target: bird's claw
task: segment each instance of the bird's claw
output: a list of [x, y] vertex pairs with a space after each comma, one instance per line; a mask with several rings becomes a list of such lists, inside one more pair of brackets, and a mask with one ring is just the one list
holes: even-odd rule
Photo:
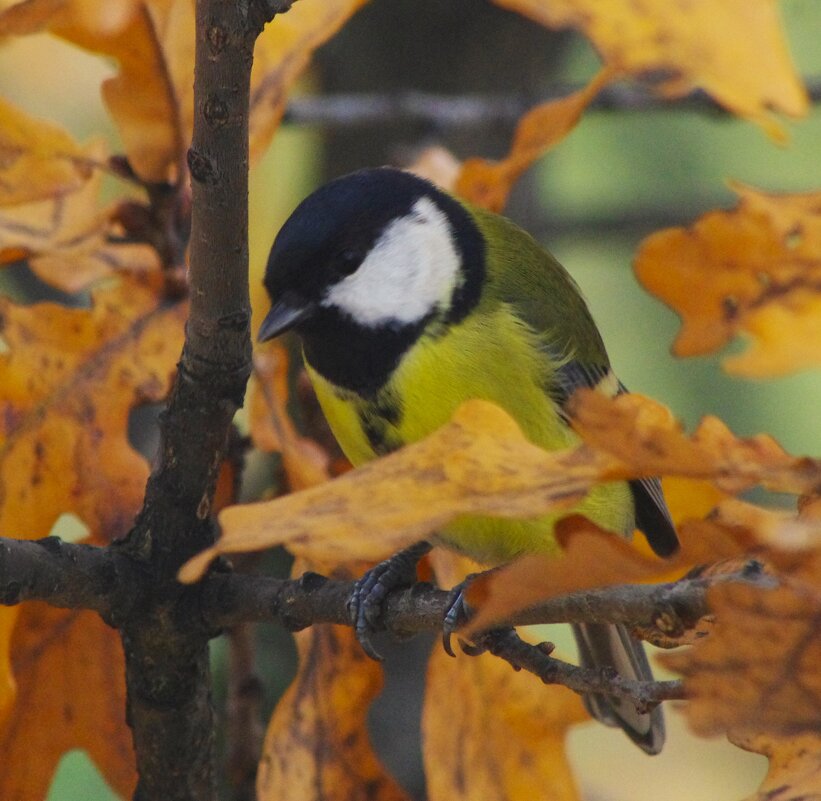
[[[453, 634], [468, 621], [472, 613], [467, 603], [465, 594], [468, 586], [476, 574], [472, 574], [454, 588], [451, 592], [448, 607], [443, 620], [442, 641], [443, 650], [450, 656], [455, 658], [455, 654], [451, 642]], [[482, 650], [475, 651], [475, 646], [459, 638], [459, 644], [462, 651], [469, 655], [478, 655]]]
[[371, 640], [373, 633], [381, 628], [381, 617], [385, 600], [390, 592], [399, 587], [412, 584], [416, 577], [416, 566], [420, 559], [431, 550], [428, 542], [421, 542], [398, 553], [369, 570], [356, 582], [347, 603], [348, 612], [356, 637], [366, 654], [377, 662], [384, 659], [375, 648]]

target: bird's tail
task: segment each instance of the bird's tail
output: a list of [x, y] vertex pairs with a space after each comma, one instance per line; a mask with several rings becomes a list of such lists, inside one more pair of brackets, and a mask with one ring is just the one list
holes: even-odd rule
[[[573, 624], [573, 630], [576, 638], [581, 666], [589, 668], [612, 668], [625, 678], [644, 681], [653, 681], [652, 672], [641, 642], [633, 638], [622, 625], [592, 624]], [[586, 708], [593, 717], [608, 726], [618, 726], [646, 753], [653, 755], [661, 751], [665, 738], [665, 729], [661, 706], [655, 707], [650, 713], [640, 713], [629, 700], [598, 694], [591, 694], [583, 697]]]

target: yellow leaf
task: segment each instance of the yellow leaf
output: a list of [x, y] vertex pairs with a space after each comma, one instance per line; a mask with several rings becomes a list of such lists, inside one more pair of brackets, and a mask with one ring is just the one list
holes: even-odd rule
[[336, 563], [356, 559], [373, 562], [428, 535], [461, 514], [512, 517], [535, 517], [575, 505], [595, 482], [666, 474], [711, 480], [726, 491], [738, 492], [758, 484], [777, 491], [803, 493], [812, 491], [821, 481], [821, 461], [790, 456], [769, 436], [738, 439], [718, 419], [707, 417], [689, 438], [666, 407], [636, 394], [608, 398], [594, 391], [579, 391], [570, 402], [575, 426], [595, 449], [585, 445], [563, 451], [547, 452], [528, 442], [509, 415], [489, 402], [474, 400], [461, 405], [451, 421], [429, 437], [323, 485], [275, 501], [228, 508], [219, 516], [223, 534], [214, 546], [188, 562], [179, 575], [183, 581], [195, 581], [218, 553], [250, 551], [282, 543], [297, 553]]
[[190, 0], [171, 0], [149, 4], [135, 0], [115, 0], [98, 4], [89, 0], [68, 0], [58, 3], [53, 0], [29, 0], [6, 9], [0, 16], [0, 35], [21, 35], [46, 30], [82, 48], [114, 58], [118, 64], [118, 74], [104, 82], [102, 89], [104, 99], [119, 129], [130, 164], [142, 179], [157, 182], [174, 180], [179, 174], [190, 138], [193, 115], [193, 83], [194, 5]]
[[329, 479], [329, 456], [317, 443], [298, 434], [287, 411], [288, 393], [288, 353], [280, 343], [275, 343], [264, 352], [257, 352], [254, 356], [254, 375], [256, 379], [249, 387], [249, 418], [251, 435], [255, 446], [263, 452], [281, 452], [284, 467], [291, 489], [297, 490], [320, 484]]
[[0, 208], [0, 266], [25, 258], [30, 268], [42, 281], [68, 293], [75, 293], [85, 289], [91, 284], [116, 272], [138, 274], [159, 268], [156, 251], [150, 245], [118, 242], [114, 237], [118, 232], [111, 223], [112, 209], [99, 209], [98, 204], [101, 180], [101, 172], [95, 171], [77, 191], [59, 194], [47, 200]]
[[[508, 664], [492, 656], [468, 657], [458, 651], [456, 659], [451, 658], [440, 648], [434, 648], [428, 667], [426, 692], [422, 723], [424, 760], [429, 801], [530, 801], [535, 798], [556, 801], [576, 801], [578, 794], [566, 754], [565, 739], [570, 727], [589, 720], [579, 696], [560, 685], [542, 686], [529, 674], [512, 670]], [[453, 565], [459, 558], [450, 554], [434, 553], [436, 573], [442, 583], [447, 587], [464, 576], [454, 574]]]
[[798, 582], [786, 582], [772, 589], [736, 583], [715, 585], [708, 592], [709, 604], [717, 619], [711, 635], [698, 641], [688, 651], [663, 655], [662, 660], [667, 667], [683, 674], [689, 702], [683, 709], [696, 733], [707, 736], [732, 730], [788, 736], [817, 731], [821, 712], [821, 635], [818, 624], [821, 613], [821, 598], [816, 589]]
[[552, 28], [577, 27], [590, 39], [608, 64], [620, 71], [641, 77], [647, 74], [662, 76], [657, 88], [666, 95], [676, 97], [701, 87], [728, 109], [761, 125], [772, 138], [782, 139], [784, 134], [770, 112], [774, 110], [793, 116], [805, 115], [808, 105], [807, 95], [792, 62], [782, 29], [775, 0], [620, 0], [495, 0], [499, 4]]
[[376, 561], [418, 540], [457, 515], [470, 513], [528, 516], [578, 501], [604, 468], [593, 451], [547, 453], [527, 441], [510, 416], [489, 402], [474, 400], [462, 405], [451, 421], [428, 438], [322, 485], [269, 502], [232, 507], [221, 512], [222, 535], [215, 546], [189, 561], [180, 574], [184, 581], [196, 580], [212, 558], [221, 552], [253, 550], [283, 543], [294, 553], [333, 563], [357, 560]]
[[292, 684], [279, 702], [269, 723], [257, 776], [257, 794], [260, 801], [408, 801], [406, 796], [374, 755], [367, 733], [367, 718], [370, 705], [382, 688], [382, 667], [366, 656], [350, 628], [327, 625], [316, 625], [295, 635], [299, 658], [299, 670]]
[[503, 209], [513, 185], [523, 172], [537, 159], [560, 142], [577, 124], [586, 108], [595, 98], [601, 89], [615, 77], [614, 70], [604, 69], [583, 89], [563, 98], [547, 102], [536, 107], [523, 116], [517, 126], [510, 152], [503, 160], [496, 162], [475, 158], [466, 160], [456, 181], [455, 193], [476, 204], [497, 212]]
[[76, 143], [68, 133], [54, 124], [29, 116], [0, 97], [0, 206], [27, 203], [47, 198], [77, 189], [87, 182], [91, 173], [89, 161], [91, 154], [83, 147]]
[[116, 632], [93, 613], [52, 609], [43, 604], [29, 603], [22, 607], [13, 638], [12, 661], [18, 681], [17, 702], [0, 721], [0, 749], [3, 754], [3, 769], [0, 773], [0, 797], [4, 799], [44, 799], [61, 756], [71, 749], [84, 749], [113, 788], [123, 797], [131, 797], [136, 779], [131, 734], [125, 722], [125, 667], [121, 644]]
[[[140, 278], [124, 278], [93, 293], [91, 309], [71, 309], [48, 302], [19, 308], [6, 299], [0, 301], [0, 334], [6, 347], [0, 357], [0, 530], [7, 536], [30, 538], [46, 536], [59, 516], [71, 512], [90, 529], [92, 542], [105, 543], [125, 534], [141, 504], [148, 472], [147, 462], [130, 446], [127, 436], [128, 413], [136, 405], [165, 397], [181, 347], [185, 306], [168, 306], [161, 297], [161, 275]], [[9, 631], [19, 612], [14, 608], [0, 609], [0, 631]], [[42, 679], [43, 689], [73, 691], [52, 678], [63, 673], [52, 665], [48, 679]], [[101, 657], [95, 650], [80, 648], [89, 664]], [[43, 642], [59, 641], [52, 631], [41, 631]], [[60, 617], [48, 618], [59, 628], [66, 623]], [[13, 638], [26, 635], [19, 621]], [[44, 726], [40, 736], [50, 738], [50, 727]], [[0, 666], [7, 662], [7, 653], [0, 652]]]
[[705, 215], [689, 228], [673, 228], [653, 234], [642, 243], [634, 263], [637, 276], [645, 287], [676, 311], [682, 319], [682, 328], [674, 344], [674, 354], [684, 357], [715, 351], [741, 332], [751, 338], [753, 344], [742, 354], [725, 359], [727, 371], [752, 377], [777, 375], [821, 365], [821, 192], [793, 195], [771, 195], [737, 184], [732, 185], [741, 198], [738, 207], [731, 212], [715, 211]]
[[747, 438], [736, 438], [722, 421], [712, 416], [704, 417], [692, 435], [688, 436], [669, 410], [661, 404], [635, 393], [625, 394], [610, 398], [591, 390], [580, 390], [570, 399], [569, 406], [573, 426], [587, 443], [616, 457], [644, 475], [674, 475], [695, 478], [707, 478], [725, 492], [736, 493], [758, 484], [774, 491], [797, 493], [812, 492], [821, 470], [821, 461], [787, 454], [771, 435], [761, 434]]
[[817, 733], [796, 736], [778, 737], [759, 735], [746, 736], [732, 735], [731, 740], [745, 750], [765, 755], [770, 761], [768, 773], [757, 792], [743, 801], [821, 801], [821, 743]]
[[267, 148], [283, 114], [288, 94], [294, 83], [308, 65], [313, 52], [336, 33], [353, 14], [364, 4], [367, 0], [300, 0], [289, 9], [287, 14], [277, 16], [274, 22], [268, 25], [256, 42], [251, 82], [250, 125], [250, 151], [252, 159], [258, 157]]
[[428, 667], [423, 724], [423, 752], [429, 799], [433, 801], [457, 799], [468, 801], [528, 801], [535, 798], [548, 798], [552, 801], [573, 801], [579, 797], [567, 758], [564, 741], [568, 727], [588, 719], [579, 696], [561, 686], [540, 686], [531, 675], [513, 671], [508, 664], [491, 656], [469, 657], [459, 653], [454, 660], [440, 649], [435, 649]]

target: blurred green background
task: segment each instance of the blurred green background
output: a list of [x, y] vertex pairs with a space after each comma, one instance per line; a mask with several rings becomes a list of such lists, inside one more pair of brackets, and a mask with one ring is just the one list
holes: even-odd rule
[[[664, 401], [691, 427], [705, 413], [720, 415], [739, 435], [769, 431], [791, 452], [821, 454], [821, 434], [813, 418], [821, 397], [821, 377], [814, 370], [773, 381], [743, 381], [722, 373], [719, 356], [680, 361], [669, 354], [678, 318], [636, 285], [630, 262], [642, 238], [661, 226], [691, 223], [703, 211], [735, 204], [726, 182], [730, 177], [766, 190], [790, 192], [821, 189], [821, 110], [789, 126], [790, 144], [779, 148], [753, 125], [718, 114], [677, 110], [673, 107], [653, 112], [589, 111], [574, 133], [527, 175], [512, 197], [509, 214], [538, 236], [570, 270], [584, 290], [621, 379], [632, 388]], [[537, 97], [556, 84], [585, 82], [596, 70], [597, 58], [583, 38], [569, 32], [551, 33], [479, 0], [380, 0], [374, 0], [321, 53], [302, 91], [362, 91], [509, 92]], [[262, 266], [275, 231], [295, 203], [321, 181], [357, 167], [406, 160], [421, 145], [443, 142], [459, 156], [502, 156], [513, 129], [505, 122], [475, 128], [445, 128], [429, 125], [356, 126], [342, 130], [285, 125], [251, 179], [251, 255], [257, 304]], [[571, 753], [586, 801], [737, 799], [753, 792], [764, 773], [765, 761], [726, 744], [692, 738], [679, 715], [670, 710], [668, 746], [662, 755], [649, 760], [617, 733], [594, 724], [578, 727], [571, 738]], [[110, 64], [42, 35], [0, 47], [0, 93], [31, 111], [61, 121], [82, 139], [102, 133], [117, 143], [99, 97], [99, 82], [113, 71]], [[427, 640], [387, 647], [387, 686], [371, 717], [380, 753], [417, 799], [423, 796], [418, 739], [418, 718]], [[792, 0], [781, 6], [795, 61], [804, 76], [821, 76], [821, 5], [814, 0]], [[293, 648], [286, 633], [263, 625], [256, 631], [257, 668], [265, 689], [264, 711], [268, 713], [293, 670]], [[114, 798], [84, 754], [72, 751], [61, 762], [48, 801]], [[217, 703], [224, 704], [227, 656], [225, 640], [213, 644]], [[0, 291], [21, 294], [26, 276], [0, 271]], [[547, 635], [569, 649], [569, 637], [553, 629]], [[274, 558], [266, 567], [282, 572], [287, 561]]]

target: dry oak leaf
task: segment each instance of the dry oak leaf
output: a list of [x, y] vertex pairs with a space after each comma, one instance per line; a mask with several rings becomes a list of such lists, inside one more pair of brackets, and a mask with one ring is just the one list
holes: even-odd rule
[[[466, 636], [514, 618], [520, 613], [548, 600], [570, 593], [616, 585], [675, 581], [696, 566], [700, 567], [699, 578], [724, 576], [738, 580], [751, 559], [761, 560], [782, 577], [788, 577], [795, 592], [816, 593], [821, 581], [821, 528], [816, 521], [806, 521], [784, 511], [767, 509], [730, 498], [709, 511], [707, 519], [676, 519], [681, 546], [673, 558], [663, 560], [647, 555], [626, 540], [600, 528], [580, 515], [570, 515], [556, 522], [556, 536], [563, 549], [555, 556], [525, 556], [500, 569], [485, 573], [472, 581], [467, 592], [467, 601], [476, 612], [462, 633]], [[656, 620], [644, 631], [651, 632], [654, 644], [664, 642], [666, 647], [688, 643], [703, 636], [712, 620], [712, 615], [691, 631], [680, 631], [680, 622]], [[619, 603], [614, 592], [614, 605]]]
[[366, 0], [299, 0], [283, 15], [278, 16], [273, 24], [268, 24], [256, 41], [251, 81], [250, 118], [250, 153], [252, 159], [258, 157], [267, 148], [284, 112], [288, 93], [308, 65], [314, 51], [332, 37], [359, 8], [365, 4]]
[[125, 722], [125, 668], [121, 644], [117, 634], [94, 613], [53, 609], [41, 603], [27, 603], [21, 610], [14, 635], [13, 664], [19, 683], [17, 703], [9, 710], [0, 729], [0, 751], [3, 755], [3, 768], [0, 772], [0, 799], [45, 799], [60, 758], [72, 749], [83, 749], [101, 772], [108, 784], [123, 798], [131, 798], [136, 780], [131, 734]]
[[91, 171], [89, 163], [90, 155], [86, 148], [77, 143], [65, 130], [56, 125], [30, 116], [0, 97], [0, 207], [40, 200], [77, 189], [87, 181]]
[[609, 65], [639, 77], [647, 74], [663, 76], [656, 88], [667, 97], [678, 97], [700, 87], [733, 113], [759, 123], [772, 138], [784, 139], [783, 131], [771, 114], [772, 109], [793, 116], [805, 115], [808, 107], [807, 96], [790, 56], [775, 0], [724, 0], [718, 3], [706, 0], [613, 0], [603, 3], [599, 0], [494, 0], [498, 4], [552, 28], [575, 26], [589, 38]]
[[474, 400], [461, 405], [450, 422], [425, 439], [361, 467], [323, 485], [267, 502], [232, 507], [219, 514], [222, 534], [217, 543], [188, 562], [179, 573], [182, 581], [196, 581], [218, 553], [253, 551], [280, 543], [296, 554], [327, 562], [376, 561], [422, 538], [458, 515], [469, 514], [527, 517], [543, 514], [578, 502], [597, 479], [618, 468], [618, 462], [584, 447], [549, 453], [528, 442], [512, 418], [500, 408], [486, 401]]
[[782, 737], [759, 735], [739, 735], [733, 732], [730, 736], [731, 741], [743, 749], [766, 756], [770, 762], [768, 771], [758, 791], [743, 801], [821, 801], [821, 741], [816, 733]]
[[703, 525], [720, 526], [727, 530], [732, 530], [740, 542], [745, 531], [751, 534], [746, 543], [747, 551], [758, 554], [781, 575], [789, 576], [792, 580], [804, 582], [811, 586], [821, 586], [821, 521], [784, 510], [767, 509], [737, 500], [728, 500], [721, 504]]
[[758, 484], [777, 491], [808, 493], [821, 484], [821, 461], [790, 456], [769, 436], [738, 439], [718, 419], [706, 418], [689, 438], [665, 406], [638, 395], [624, 395], [611, 399], [593, 391], [581, 391], [570, 402], [575, 426], [593, 447], [582, 447], [549, 453], [528, 442], [509, 414], [492, 404], [477, 399], [461, 405], [450, 422], [429, 437], [325, 485], [274, 501], [228, 508], [219, 516], [223, 534], [214, 546], [192, 559], [179, 574], [185, 582], [198, 579], [211, 559], [220, 553], [250, 551], [282, 543], [296, 553], [335, 563], [351, 560], [376, 561], [423, 537], [458, 516], [467, 514], [530, 517], [560, 510], [578, 502], [596, 481], [669, 474], [709, 479], [725, 490], [737, 492]]
[[455, 192], [471, 202], [496, 212], [502, 212], [511, 189], [520, 176], [535, 161], [560, 142], [576, 126], [585, 110], [604, 86], [615, 78], [616, 71], [605, 68], [598, 73], [586, 87], [566, 97], [544, 103], [528, 111], [518, 123], [510, 151], [505, 158], [497, 162], [476, 158], [466, 160], [456, 180]]
[[407, 797], [385, 770], [373, 752], [367, 733], [367, 718], [369, 706], [382, 688], [382, 670], [380, 665], [366, 656], [350, 628], [327, 625], [314, 626], [295, 635], [299, 658], [299, 670], [292, 684], [279, 702], [269, 723], [257, 776], [257, 794], [260, 801], [407, 801]]
[[255, 380], [249, 385], [249, 420], [251, 437], [256, 448], [264, 452], [277, 452], [281, 454], [285, 471], [291, 489], [296, 490], [321, 484], [329, 478], [329, 456], [316, 442], [298, 433], [287, 411], [289, 362], [287, 350], [279, 342], [265, 350], [256, 352], [253, 358]]
[[[462, 632], [466, 636], [514, 618], [519, 613], [551, 599], [575, 592], [625, 584], [663, 583], [676, 580], [696, 565], [731, 560], [733, 567], [728, 566], [725, 572], [738, 573], [752, 548], [762, 552], [766, 549], [756, 539], [754, 531], [721, 521], [720, 507], [709, 522], [688, 520], [679, 527], [681, 548], [673, 557], [663, 560], [609, 531], [603, 529], [580, 515], [569, 515], [556, 522], [556, 535], [562, 551], [554, 556], [526, 555], [499, 569], [485, 573], [472, 581], [467, 592], [468, 603], [476, 611]], [[661, 619], [653, 622], [653, 642], [662, 642], [662, 635], [670, 648], [674, 639], [680, 644], [693, 636], [689, 631], [680, 631], [676, 620], [667, 624]]]
[[[431, 801], [457, 798], [478, 801], [512, 801], [548, 798], [554, 801], [574, 801], [579, 797], [568, 761], [564, 742], [570, 726], [590, 720], [578, 695], [558, 685], [534, 687], [533, 676], [511, 670], [508, 664], [490, 657], [467, 657], [459, 651], [456, 659], [449, 658], [441, 648], [434, 648], [428, 667], [422, 723], [424, 761], [428, 795]], [[453, 586], [482, 567], [466, 557], [437, 548], [429, 556], [439, 586]]]
[[451, 658], [440, 648], [434, 648], [428, 667], [422, 724], [423, 750], [428, 796], [431, 801], [530, 801], [537, 798], [555, 801], [576, 801], [579, 797], [566, 752], [565, 741], [569, 728], [588, 719], [579, 696], [562, 686], [536, 686], [531, 675], [511, 670], [508, 664], [491, 656], [469, 657], [458, 651], [456, 659]]
[[628, 466], [629, 476], [674, 475], [709, 480], [722, 490], [734, 494], [758, 485], [773, 491], [800, 494], [813, 493], [821, 484], [821, 460], [789, 455], [770, 435], [762, 434], [747, 438], [737, 438], [722, 421], [712, 416], [705, 416], [689, 437], [667, 407], [642, 395], [631, 393], [609, 398], [596, 391], [581, 389], [568, 402], [572, 425], [586, 443], [615, 457]]
[[183, 168], [186, 148], [190, 139], [193, 116], [193, 90], [194, 4], [189, 0], [167, 0], [151, 3], [134, 0], [112, 0], [102, 3], [85, 0], [23, 0], [0, 13], [0, 36], [28, 34], [46, 30], [84, 49], [116, 59], [118, 67], [117, 74], [103, 83], [102, 95], [122, 138], [130, 164], [143, 180], [152, 182], [173, 181]]
[[96, 170], [79, 189], [37, 202], [0, 208], [0, 266], [25, 259], [29, 267], [42, 281], [71, 295], [83, 290], [93, 283], [114, 273], [141, 273], [157, 269], [159, 265], [156, 251], [148, 245], [117, 241], [120, 232], [111, 224], [112, 209], [100, 209], [98, 203], [101, 180], [101, 173]]
[[636, 275], [644, 286], [679, 314], [683, 323], [672, 349], [679, 356], [698, 355], [718, 350], [739, 333], [746, 334], [752, 344], [742, 353], [723, 360], [728, 372], [749, 376], [775, 376], [821, 364], [821, 192], [787, 195], [768, 194], [735, 183], [731, 185], [741, 199], [735, 210], [709, 212], [688, 228], [672, 228], [652, 234], [641, 245], [635, 261]]
[[[729, 498], [702, 482], [680, 480], [674, 484], [674, 497], [688, 485], [693, 495], [683, 513], [680, 501], [674, 514], [681, 545], [674, 557], [664, 560], [647, 553], [649, 549], [621, 538], [579, 515], [570, 515], [556, 522], [556, 535], [562, 547], [561, 553], [550, 557], [537, 555], [525, 556], [504, 567], [475, 578], [467, 592], [468, 603], [476, 612], [462, 633], [466, 636], [513, 618], [519, 613], [550, 599], [570, 593], [616, 585], [675, 581], [695, 566], [722, 563], [714, 572], [737, 573], [750, 558], [758, 557], [798, 579], [818, 582], [821, 577], [821, 531], [818, 525], [805, 522], [786, 512], [770, 510]], [[682, 632], [675, 637], [691, 639], [691, 633]], [[708, 513], [709, 519], [695, 519]], [[654, 642], [661, 640], [655, 633]]]
[[[0, 336], [5, 347], [0, 352], [0, 530], [7, 536], [27, 538], [46, 536], [63, 513], [75, 514], [92, 531], [92, 541], [102, 544], [126, 533], [141, 503], [148, 472], [147, 462], [129, 445], [127, 435], [128, 413], [136, 404], [161, 400], [166, 394], [181, 347], [185, 308], [163, 303], [160, 275], [119, 280], [93, 292], [91, 309], [72, 309], [47, 302], [24, 307], [0, 299]], [[70, 689], [71, 698], [108, 692], [85, 681]], [[10, 631], [19, 609], [0, 609], [0, 631]], [[34, 672], [29, 671], [17, 676], [21, 694], [31, 691], [26, 687]], [[107, 656], [90, 648], [79, 651], [88, 663]], [[9, 651], [0, 651], [0, 677], [9, 669]], [[9, 647], [16, 653], [18, 638], [27, 634], [18, 624]], [[52, 726], [43, 724], [39, 737], [50, 738]], [[41, 632], [44, 644], [57, 637], [57, 632]], [[58, 629], [66, 622], [56, 617]]]
[[821, 715], [821, 594], [801, 583], [786, 581], [779, 586], [770, 588], [738, 583], [721, 583], [710, 588], [707, 601], [717, 617], [713, 633], [684, 652], [667, 654], [660, 657], [665, 666], [683, 674], [689, 702], [684, 709], [691, 726], [699, 735], [708, 736], [734, 730], [785, 736], [817, 732]]
[[0, 730], [2, 730], [6, 717], [14, 702], [17, 687], [10, 659], [11, 640], [17, 616], [11, 615], [0, 615]]
[[[472, 581], [467, 592], [468, 603], [476, 612], [464, 630], [465, 636], [484, 630], [540, 602], [573, 592], [618, 584], [635, 583], [656, 579], [670, 569], [670, 565], [656, 557], [645, 556], [628, 541], [599, 527], [580, 515], [570, 515], [556, 522], [556, 534], [563, 551], [555, 556], [526, 555], [495, 571], [485, 573]], [[685, 567], [676, 559], [680, 575]]]

